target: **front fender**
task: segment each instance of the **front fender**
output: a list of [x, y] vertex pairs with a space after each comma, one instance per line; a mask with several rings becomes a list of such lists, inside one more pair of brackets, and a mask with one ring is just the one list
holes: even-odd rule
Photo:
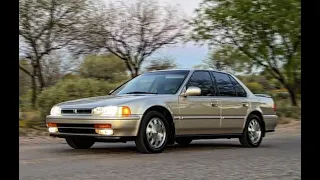
[[150, 108], [155, 107], [161, 107], [165, 109], [169, 112], [172, 117], [173, 120], [175, 120], [179, 112], [178, 99], [178, 97], [173, 97], [175, 98], [164, 96], [162, 97], [157, 98], [153, 99], [149, 99], [144, 101], [136, 102], [133, 103], [135, 104], [128, 104], [130, 108], [130, 106], [134, 107], [134, 113], [140, 116], [141, 117], [137, 125], [138, 125], [137, 129], [139, 129], [141, 122], [142, 119], [144, 115]]

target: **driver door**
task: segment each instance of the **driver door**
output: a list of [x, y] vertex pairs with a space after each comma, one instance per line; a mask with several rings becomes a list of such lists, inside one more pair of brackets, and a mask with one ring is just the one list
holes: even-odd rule
[[214, 134], [218, 132], [220, 128], [221, 118], [220, 100], [216, 98], [216, 89], [212, 79], [208, 71], [195, 71], [190, 78], [185, 88], [186, 89], [191, 86], [199, 87], [201, 90], [201, 96], [195, 96], [179, 97], [179, 107], [180, 113], [179, 128], [177, 134], [182, 135], [195, 135]]

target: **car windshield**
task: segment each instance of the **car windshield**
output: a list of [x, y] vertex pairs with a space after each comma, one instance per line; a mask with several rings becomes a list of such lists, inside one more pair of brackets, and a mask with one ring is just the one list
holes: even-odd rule
[[190, 71], [184, 70], [177, 70], [175, 71], [163, 71], [153, 72], [147, 73], [140, 75], [126, 83], [119, 88], [113, 93], [111, 94], [118, 94], [116, 95], [125, 94], [175, 94], [179, 89], [189, 72]]

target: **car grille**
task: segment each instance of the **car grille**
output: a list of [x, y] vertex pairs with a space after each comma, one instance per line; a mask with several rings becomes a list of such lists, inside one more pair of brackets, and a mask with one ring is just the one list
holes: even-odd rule
[[94, 125], [90, 124], [57, 124], [58, 128], [58, 132], [65, 133], [71, 133], [88, 134], [96, 134], [95, 131]]
[[66, 115], [79, 115], [77, 114], [84, 115], [91, 115], [92, 111], [92, 109], [62, 109], [61, 112], [61, 114]]

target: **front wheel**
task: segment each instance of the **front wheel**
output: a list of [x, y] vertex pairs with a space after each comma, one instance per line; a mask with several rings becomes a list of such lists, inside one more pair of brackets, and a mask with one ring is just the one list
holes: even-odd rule
[[88, 148], [92, 147], [95, 142], [93, 139], [85, 138], [81, 138], [70, 137], [66, 138], [66, 141], [69, 146], [75, 149], [90, 149]]
[[252, 148], [253, 147], [257, 147], [261, 144], [263, 137], [263, 133], [264, 129], [262, 127], [261, 120], [258, 116], [254, 115], [250, 115], [248, 118], [243, 134], [239, 139], [240, 142], [243, 147], [248, 147]]
[[135, 144], [136, 144], [138, 150], [142, 153], [159, 153], [163, 151], [166, 146], [168, 140], [169, 132], [169, 125], [165, 117], [160, 113], [156, 111], [149, 111], [143, 118], [141, 122], [139, 132], [135, 140]]

